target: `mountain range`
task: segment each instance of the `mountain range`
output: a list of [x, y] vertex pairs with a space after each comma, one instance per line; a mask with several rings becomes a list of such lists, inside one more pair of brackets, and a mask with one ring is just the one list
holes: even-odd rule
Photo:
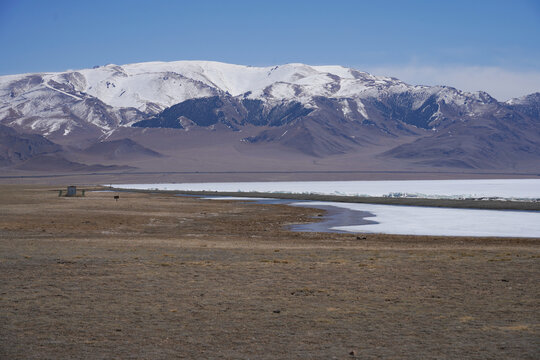
[[295, 64], [266, 67], [255, 67], [204, 61], [179, 61], [97, 66], [93, 68], [66, 72], [10, 75], [0, 77], [0, 166], [6, 171], [130, 171], [135, 169], [153, 171], [314, 171], [380, 170], [435, 171], [500, 171], [538, 173], [540, 161], [540, 92], [501, 103], [485, 92], [468, 93], [448, 86], [413, 86], [394, 78], [377, 76], [342, 66], [314, 66]]

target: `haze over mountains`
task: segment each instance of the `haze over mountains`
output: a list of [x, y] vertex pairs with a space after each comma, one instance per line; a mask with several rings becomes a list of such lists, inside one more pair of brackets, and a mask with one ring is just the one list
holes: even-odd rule
[[357, 70], [338, 66], [315, 66], [292, 64], [268, 67], [254, 67], [202, 61], [177, 61], [104, 66], [75, 71], [0, 76], [0, 165], [6, 170], [45, 171], [129, 171], [133, 169], [152, 171], [290, 171], [402, 170], [419, 171], [432, 170], [538, 172], [540, 161], [540, 92], [501, 103], [484, 92], [468, 93], [446, 86], [412, 86], [394, 78], [374, 76]]

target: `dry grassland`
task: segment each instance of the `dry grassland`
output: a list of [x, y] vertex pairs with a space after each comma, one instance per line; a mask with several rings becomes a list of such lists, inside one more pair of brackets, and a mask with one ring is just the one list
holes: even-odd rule
[[66, 198], [46, 187], [2, 185], [0, 189], [0, 358], [7, 359], [164, 359], [175, 358], [210, 359], [369, 359], [373, 358], [538, 359], [540, 351], [540, 239], [502, 239], [369, 235], [288, 232], [283, 225], [312, 221], [323, 211], [279, 205], [263, 205], [224, 201], [212, 201], [166, 194], [122, 193], [117, 203], [110, 192], [86, 192], [86, 197]]

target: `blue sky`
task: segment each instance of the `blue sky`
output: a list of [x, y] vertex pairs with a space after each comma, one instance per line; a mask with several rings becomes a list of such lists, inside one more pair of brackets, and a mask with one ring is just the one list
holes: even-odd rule
[[385, 75], [395, 76], [410, 83], [447, 84], [467, 90], [487, 90], [500, 100], [540, 90], [540, 0], [488, 1], [479, 0], [427, 1], [353, 1], [343, 0], [321, 1], [243, 1], [239, 0], [215, 1], [114, 1], [53, 1], [0, 0], [0, 41], [2, 48], [0, 59], [0, 74], [49, 71], [84, 68], [111, 63], [121, 64], [146, 61], [199, 60], [211, 60], [258, 66], [298, 62], [310, 64], [338, 64]]

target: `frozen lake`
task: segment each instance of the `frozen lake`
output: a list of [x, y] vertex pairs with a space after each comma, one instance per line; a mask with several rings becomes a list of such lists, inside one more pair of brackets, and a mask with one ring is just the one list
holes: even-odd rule
[[352, 232], [419, 235], [448, 236], [502, 237], [540, 237], [540, 212], [464, 209], [408, 206], [384, 205], [349, 203], [327, 202], [297, 202], [290, 205], [301, 206], [307, 205], [311, 207], [324, 206], [331, 206], [371, 214], [362, 218], [373, 222], [366, 224], [351, 224], [333, 227], [331, 229]]
[[318, 208], [329, 211], [329, 215], [319, 223], [296, 225], [291, 228], [297, 231], [308, 231], [329, 232], [327, 231], [413, 235], [453, 236], [496, 237], [540, 237], [540, 212], [528, 211], [486, 210], [426, 207], [334, 202], [302, 201], [241, 197], [204, 197], [211, 200], [234, 200], [255, 201], [259, 203], [280, 203], [296, 206]]
[[[325, 223], [328, 229], [323, 229], [321, 225], [303, 226], [304, 230], [319, 231], [339, 231], [373, 233], [448, 236], [540, 237], [540, 211], [530, 211], [484, 210], [366, 204], [360, 203], [287, 201], [288, 205], [337, 209]], [[132, 189], [239, 192], [257, 192], [344, 195], [421, 197], [440, 198], [471, 198], [540, 199], [540, 180], [534, 179], [525, 180], [484, 180], [366, 181], [312, 182], [273, 182], [227, 183], [171, 184], [137, 184], [115, 185], [119, 188]], [[268, 199], [256, 198], [223, 198], [221, 199], [249, 200], [265, 202], [276, 201]]]
[[540, 179], [482, 179], [480, 180], [418, 180], [396, 181], [314, 181], [292, 182], [247, 182], [225, 183], [190, 183], [168, 184], [125, 184], [115, 185], [115, 187], [130, 189], [143, 189], [197, 191], [287, 193], [357, 196], [377, 196], [439, 198], [453, 198], [457, 199], [474, 198], [498, 198], [519, 200], [532, 199], [540, 199]]

